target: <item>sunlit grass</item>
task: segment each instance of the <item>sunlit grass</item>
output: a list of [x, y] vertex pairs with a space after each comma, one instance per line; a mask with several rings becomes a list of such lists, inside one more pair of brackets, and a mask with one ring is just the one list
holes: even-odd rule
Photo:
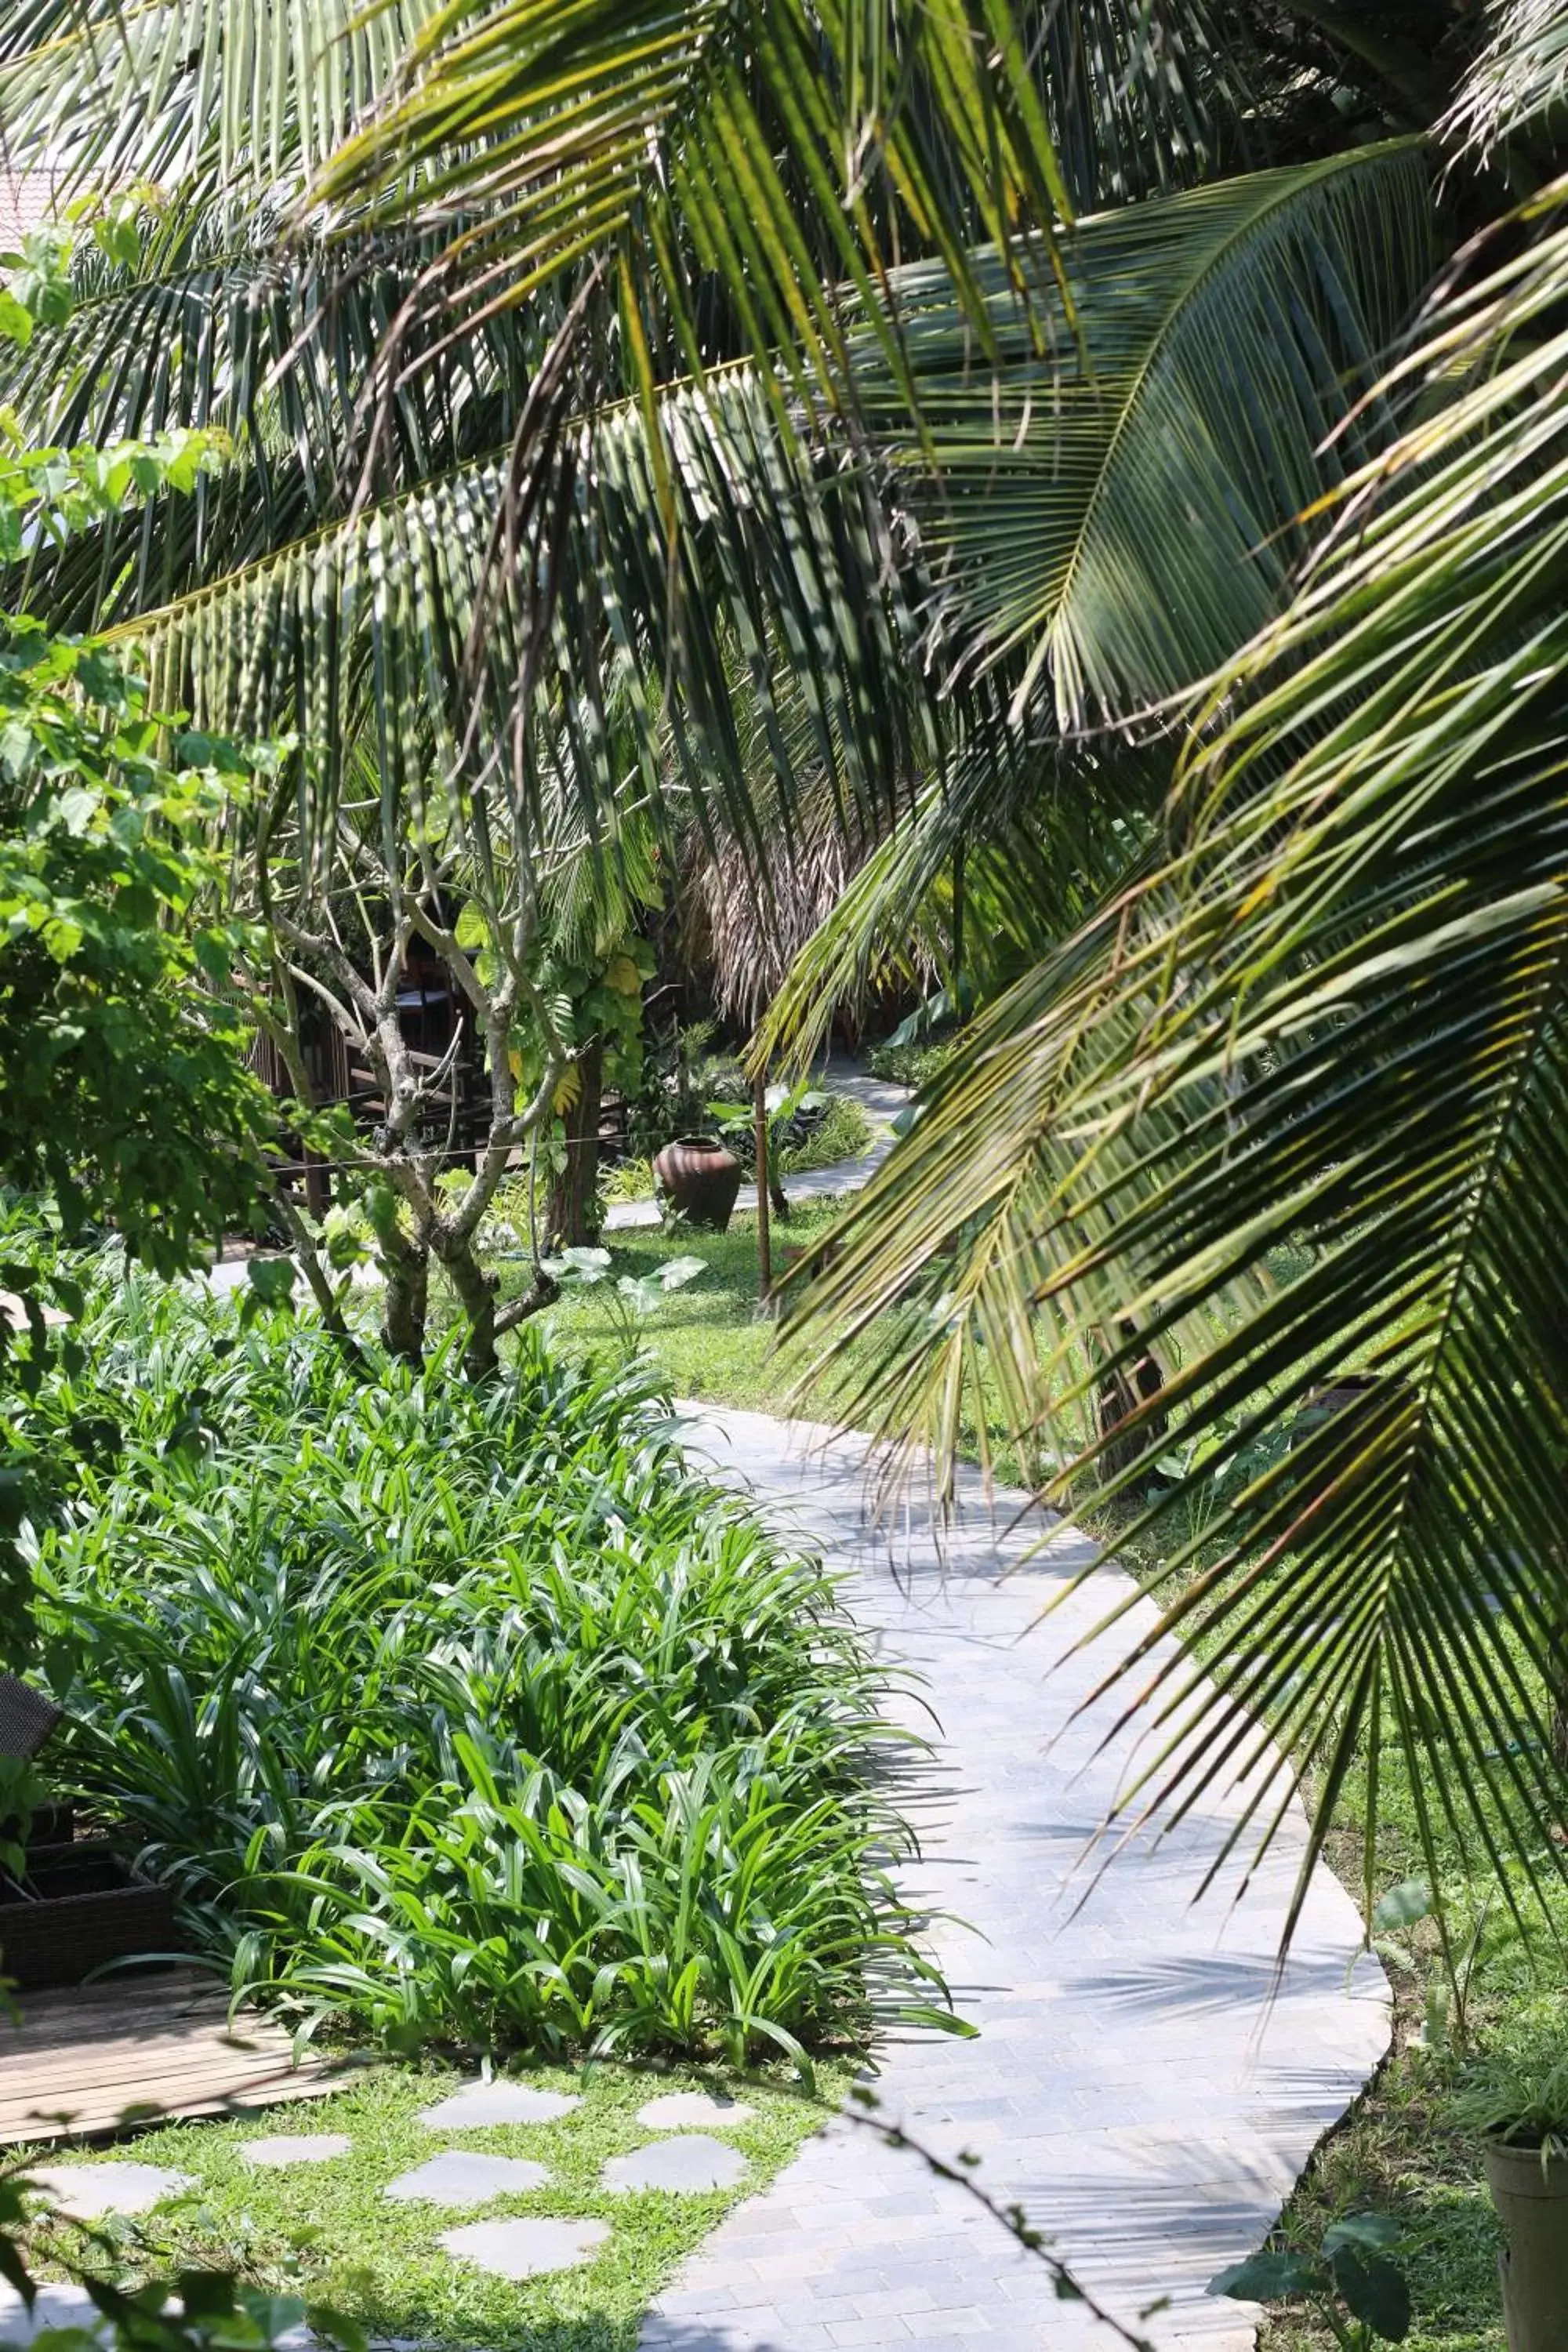
[[[637, 2071], [612, 2064], [531, 2069], [529, 2083], [581, 2098], [574, 2112], [552, 2123], [439, 2134], [422, 2125], [419, 2112], [449, 2094], [459, 2079], [451, 2070], [429, 2064], [384, 2066], [331, 2097], [228, 2120], [171, 2125], [82, 2159], [133, 2158], [193, 2176], [195, 2185], [178, 2201], [118, 2228], [118, 2259], [132, 2276], [233, 2264], [249, 2284], [321, 2303], [361, 2320], [376, 2338], [461, 2345], [496, 2352], [633, 2352], [639, 2315], [681, 2260], [740, 2200], [764, 2188], [827, 2113], [847, 2077], [841, 2067], [823, 2074], [815, 2101], [773, 2074]], [[721, 2133], [748, 2160], [747, 2176], [732, 2189], [690, 2196], [608, 2193], [600, 2186], [604, 2162], [660, 2136], [637, 2122], [637, 2110], [653, 2097], [689, 2086], [732, 2093], [752, 2114]], [[442, 2232], [468, 2221], [511, 2216], [599, 2219], [614, 2234], [584, 2267], [526, 2282], [509, 2282], [452, 2259], [436, 2242]], [[384, 2198], [385, 2185], [447, 2147], [534, 2159], [549, 2167], [549, 2185], [532, 2194], [462, 2210]], [[321, 2133], [348, 2135], [352, 2151], [324, 2163], [277, 2170], [247, 2162], [246, 2144], [262, 2137]], [[75, 2231], [62, 2245], [89, 2252]]]

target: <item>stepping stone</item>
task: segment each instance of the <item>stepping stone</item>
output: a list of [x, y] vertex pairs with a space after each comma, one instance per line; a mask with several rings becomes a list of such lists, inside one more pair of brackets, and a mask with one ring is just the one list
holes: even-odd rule
[[638, 2122], [652, 2129], [687, 2130], [710, 2126], [721, 2129], [737, 2125], [750, 2118], [753, 2112], [750, 2105], [737, 2100], [714, 2097], [704, 2092], [685, 2092], [657, 2096], [637, 2111]]
[[604, 2168], [603, 2186], [616, 2194], [649, 2190], [690, 2194], [732, 2186], [747, 2170], [746, 2159], [728, 2144], [697, 2133], [681, 2138], [657, 2142], [630, 2154], [611, 2159]]
[[349, 2154], [353, 2144], [347, 2134], [328, 2134], [265, 2137], [245, 2144], [241, 2151], [246, 2160], [253, 2165], [281, 2168], [322, 2163]]
[[525, 2084], [497, 2081], [470, 2084], [422, 2113], [419, 2120], [429, 2129], [441, 2131], [471, 2129], [507, 2124], [541, 2124], [559, 2119], [582, 2103], [577, 2096], [540, 2090]]
[[610, 2235], [609, 2225], [598, 2221], [498, 2220], [467, 2225], [444, 2233], [437, 2242], [452, 2256], [503, 2278], [521, 2280], [584, 2264]]
[[194, 2177], [181, 2171], [144, 2163], [113, 2161], [92, 2166], [44, 2166], [29, 2168], [29, 2180], [47, 2194], [53, 2208], [70, 2219], [97, 2219], [111, 2213], [136, 2214], [149, 2210], [166, 2199], [195, 2185]]
[[443, 2153], [390, 2182], [382, 2192], [384, 2197], [400, 2201], [427, 2200], [451, 2207], [479, 2206], [500, 2197], [528, 2194], [548, 2184], [548, 2168], [534, 2161], [457, 2150]]

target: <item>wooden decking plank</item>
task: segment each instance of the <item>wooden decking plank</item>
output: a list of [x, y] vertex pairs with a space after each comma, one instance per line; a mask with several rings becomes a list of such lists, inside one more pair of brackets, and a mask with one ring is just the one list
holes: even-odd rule
[[[110, 1992], [103, 1985], [23, 1997], [20, 2021], [0, 2024], [0, 2143], [115, 2130], [130, 2108], [151, 2108], [170, 2118], [282, 2103], [327, 2094], [342, 2080], [328, 2063], [310, 2056], [295, 2066], [289, 2031], [251, 2011], [229, 2022], [227, 1996], [210, 1976], [183, 1969], [127, 1981]], [[47, 2120], [61, 2112], [70, 2115], [68, 2126]]]
[[[225, 2073], [234, 2080], [248, 2080], [292, 2072], [287, 2050], [243, 2063], [211, 2044], [197, 2044], [172, 2053], [155, 2053], [139, 2059], [133, 2052], [106, 2056], [95, 2051], [84, 2062], [30, 2069], [30, 2087], [46, 2088], [52, 2094], [61, 2086], [108, 2090], [153, 2079], [171, 2084], [195, 2072]], [[4, 2074], [0, 2071], [0, 2091], [4, 2086]]]
[[113, 2030], [86, 2028], [71, 2033], [0, 2043], [0, 2068], [12, 2057], [25, 2055], [34, 2063], [47, 2064], [60, 2058], [69, 2063], [85, 2044], [109, 2050], [173, 2051], [196, 2041], [230, 2049], [237, 2059], [290, 2048], [289, 2036], [279, 2031], [252, 2035], [242, 2023], [231, 2036], [222, 2012], [179, 2021], [159, 2022], [150, 2030], [126, 2030], [123, 2022]]
[[12, 2048], [89, 2034], [124, 2032], [132, 2018], [141, 2028], [190, 2017], [226, 2016], [229, 1999], [219, 1982], [209, 1977], [194, 1978], [186, 1971], [170, 1977], [128, 1981], [113, 1993], [95, 1985], [62, 1992], [26, 1993], [18, 1997], [20, 2022], [0, 2019], [0, 2059]]

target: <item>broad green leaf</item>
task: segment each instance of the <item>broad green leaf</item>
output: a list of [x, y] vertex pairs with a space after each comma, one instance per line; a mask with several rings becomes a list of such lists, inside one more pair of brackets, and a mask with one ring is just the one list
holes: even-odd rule
[[1252, 2302], [1265, 2302], [1311, 2293], [1322, 2286], [1325, 2276], [1320, 2267], [1305, 2258], [1290, 2252], [1263, 2251], [1218, 2273], [1209, 2283], [1210, 2293]]
[[1408, 2285], [1401, 2271], [1378, 2253], [1364, 2252], [1356, 2244], [1345, 2243], [1338, 2248], [1330, 2261], [1336, 2285], [1352, 2315], [1368, 2325], [1379, 2341], [1402, 2343], [1409, 2333], [1412, 2314]]

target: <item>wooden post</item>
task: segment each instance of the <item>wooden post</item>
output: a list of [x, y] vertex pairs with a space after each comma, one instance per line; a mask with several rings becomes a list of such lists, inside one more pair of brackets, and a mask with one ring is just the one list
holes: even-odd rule
[[759, 1303], [765, 1306], [771, 1296], [770, 1179], [768, 1125], [765, 1077], [760, 1074], [753, 1081], [753, 1099], [759, 1275]]

